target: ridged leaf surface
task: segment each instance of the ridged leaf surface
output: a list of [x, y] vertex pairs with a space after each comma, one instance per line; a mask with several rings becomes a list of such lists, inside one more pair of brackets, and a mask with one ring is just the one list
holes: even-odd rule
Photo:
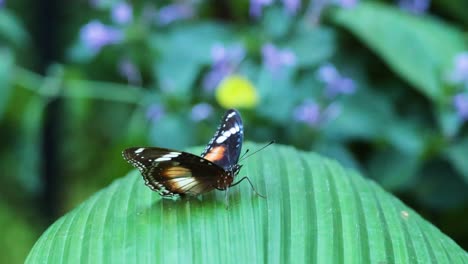
[[[162, 200], [159, 195], [145, 186], [139, 173], [135, 170], [125, 177], [116, 181], [55, 222], [39, 239], [28, 256], [27, 263], [435, 263], [468, 263], [467, 253], [454, 242], [400, 201], [354, 171], [343, 168], [335, 162], [312, 153], [304, 153], [289, 147], [276, 145], [268, 148], [244, 161], [244, 167], [239, 176], [248, 175], [260, 193], [267, 195], [266, 199], [254, 195], [246, 182], [229, 190], [229, 206], [226, 210], [224, 192], [216, 191], [197, 199], [176, 201]], [[247, 144], [252, 149], [257, 149], [259, 145]]]

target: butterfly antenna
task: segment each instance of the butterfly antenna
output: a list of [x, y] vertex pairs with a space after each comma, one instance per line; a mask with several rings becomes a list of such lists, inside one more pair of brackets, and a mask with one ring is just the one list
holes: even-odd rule
[[275, 143], [274, 139], [273, 141], [270, 142], [264, 146], [259, 149], [255, 151], [249, 155], [246, 156], [246, 155], [249, 151], [249, 150], [248, 148], [244, 154], [243, 154], [239, 160], [239, 162], [253, 155], [269, 146]]
[[242, 160], [245, 155], [250, 151], [250, 149], [246, 149], [246, 150], [241, 156], [239, 159], [240, 160]]

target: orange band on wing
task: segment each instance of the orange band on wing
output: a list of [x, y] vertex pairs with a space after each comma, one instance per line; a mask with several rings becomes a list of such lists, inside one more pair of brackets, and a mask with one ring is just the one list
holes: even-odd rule
[[192, 176], [190, 170], [186, 168], [178, 166], [173, 166], [175, 167], [170, 167], [165, 170], [162, 171], [161, 174], [164, 177], [172, 178], [183, 177], [190, 177]]
[[217, 146], [209, 151], [204, 157], [206, 159], [212, 162], [214, 162], [220, 160], [224, 157], [224, 155], [226, 148], [223, 146]]

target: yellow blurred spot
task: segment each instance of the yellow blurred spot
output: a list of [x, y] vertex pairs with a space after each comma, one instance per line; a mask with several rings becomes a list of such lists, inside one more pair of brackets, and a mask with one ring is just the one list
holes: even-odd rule
[[216, 98], [219, 104], [225, 108], [253, 108], [257, 105], [258, 101], [258, 96], [254, 86], [249, 80], [244, 77], [240, 75], [232, 75], [227, 77], [221, 82], [216, 91]]

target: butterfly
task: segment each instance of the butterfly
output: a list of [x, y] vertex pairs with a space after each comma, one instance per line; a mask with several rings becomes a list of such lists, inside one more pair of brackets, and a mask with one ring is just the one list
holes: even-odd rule
[[245, 179], [247, 179], [253, 188], [249, 178], [245, 177], [235, 183], [234, 180], [243, 166], [238, 164], [241, 151], [244, 134], [242, 119], [239, 112], [234, 109], [229, 109], [225, 114], [220, 125], [212, 138], [200, 156], [185, 152], [165, 148], [151, 147], [134, 147], [126, 149], [122, 153], [125, 160], [138, 169], [144, 178], [145, 184], [158, 193], [164, 198], [169, 199], [176, 200], [185, 195], [192, 196], [196, 196], [214, 190], [227, 190], [231, 187], [236, 185]]

